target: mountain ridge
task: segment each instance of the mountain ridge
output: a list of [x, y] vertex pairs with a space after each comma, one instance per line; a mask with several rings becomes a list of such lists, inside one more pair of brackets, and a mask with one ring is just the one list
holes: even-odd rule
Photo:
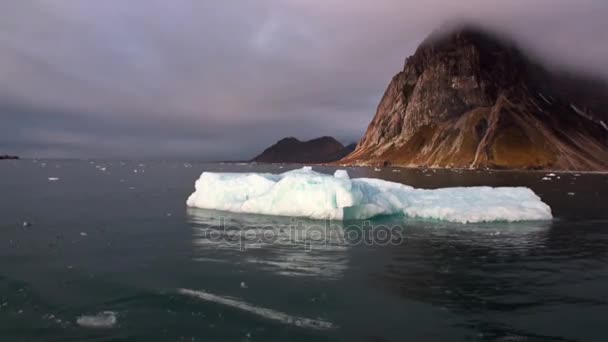
[[306, 141], [301, 141], [294, 137], [287, 137], [281, 139], [271, 146], [266, 149], [260, 154], [251, 160], [255, 162], [270, 163], [322, 163], [333, 162], [341, 159], [353, 151], [354, 151], [355, 144], [345, 146], [334, 138], [327, 136], [317, 138]]
[[431, 34], [406, 61], [403, 69], [392, 78], [364, 135], [354, 152], [338, 162], [342, 164], [373, 165], [395, 165], [411, 167], [447, 167], [470, 168], [593, 170], [608, 170], [608, 116], [604, 110], [608, 91], [592, 82], [586, 83], [575, 76], [568, 76], [550, 71], [524, 53], [514, 42], [473, 26], [464, 26], [448, 33]]

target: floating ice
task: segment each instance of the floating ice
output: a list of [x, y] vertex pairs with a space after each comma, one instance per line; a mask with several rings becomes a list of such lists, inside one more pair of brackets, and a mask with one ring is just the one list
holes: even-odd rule
[[105, 311], [94, 315], [88, 316], [81, 316], [77, 318], [77, 324], [83, 327], [92, 328], [110, 328], [114, 326], [117, 322], [116, 313], [111, 311]]
[[53, 181], [57, 181], [60, 179], [57, 177], [48, 177], [48, 181], [55, 182]]
[[187, 206], [233, 212], [337, 220], [366, 219], [384, 215], [404, 215], [410, 217], [434, 219], [463, 223], [503, 221], [548, 220], [552, 218], [551, 208], [543, 202], [532, 190], [522, 187], [458, 187], [433, 190], [416, 189], [406, 185], [370, 178], [350, 179], [346, 171], [340, 170], [333, 176], [316, 172], [308, 167], [279, 174], [249, 173], [222, 173], [204, 172], [195, 183], [195, 192], [187, 199]]

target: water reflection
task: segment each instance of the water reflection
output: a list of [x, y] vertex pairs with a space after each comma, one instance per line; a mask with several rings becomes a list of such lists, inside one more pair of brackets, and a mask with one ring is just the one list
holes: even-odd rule
[[[425, 302], [468, 317], [467, 327], [477, 331], [483, 339], [514, 336], [543, 340], [567, 334], [563, 331], [555, 335], [556, 330], [530, 330], [525, 317], [534, 317], [538, 321], [545, 320], [549, 322], [560, 319], [562, 311], [572, 312], [579, 307], [602, 307], [608, 303], [602, 300], [602, 289], [592, 285], [606, 280], [606, 265], [598, 256], [598, 252], [606, 256], [606, 234], [598, 240], [597, 232], [591, 233], [581, 226], [573, 226], [572, 222], [558, 220], [551, 222], [529, 222], [513, 224], [492, 224], [459, 226], [447, 224], [434, 224], [419, 222], [408, 229], [408, 244], [402, 248], [392, 248], [379, 270], [373, 277], [378, 286], [409, 300]], [[513, 319], [506, 321], [506, 317], [522, 317], [522, 320]]]
[[352, 246], [347, 240], [344, 224], [337, 222], [331, 222], [304, 220], [285, 217], [272, 217], [268, 216], [235, 214], [194, 208], [188, 208], [189, 222], [193, 229], [193, 240], [197, 260], [210, 261], [213, 255], [217, 261], [238, 258], [239, 262], [251, 264], [262, 270], [285, 276], [311, 276], [332, 279], [340, 278], [347, 268], [348, 262], [347, 250]]

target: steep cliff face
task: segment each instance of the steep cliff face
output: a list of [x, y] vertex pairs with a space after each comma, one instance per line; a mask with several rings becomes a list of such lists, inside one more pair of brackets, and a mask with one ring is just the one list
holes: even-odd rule
[[549, 72], [530, 60], [513, 45], [478, 29], [464, 28], [443, 36], [428, 38], [407, 61], [403, 70], [393, 77], [364, 136], [354, 152], [340, 162], [347, 164], [389, 164], [406, 166], [447, 167], [591, 170], [608, 169], [608, 129], [605, 111], [608, 93], [601, 82], [583, 81], [569, 75], [560, 75]]
[[345, 147], [335, 139], [331, 137], [322, 137], [304, 142], [292, 137], [282, 139], [257, 156], [252, 161], [268, 163], [317, 163], [332, 162], [341, 159], [354, 150], [354, 147]]

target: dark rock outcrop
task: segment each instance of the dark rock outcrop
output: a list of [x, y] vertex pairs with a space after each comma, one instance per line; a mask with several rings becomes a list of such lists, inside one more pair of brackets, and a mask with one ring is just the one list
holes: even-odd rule
[[18, 160], [19, 158], [18, 156], [6, 155], [0, 155], [0, 160]]
[[335, 139], [331, 137], [322, 137], [304, 142], [292, 137], [282, 139], [275, 144], [268, 148], [263, 152], [252, 160], [256, 162], [271, 163], [321, 163], [337, 161], [350, 153], [354, 150], [355, 145], [350, 145], [345, 147]]
[[341, 160], [341, 164], [391, 165], [433, 167], [592, 170], [608, 170], [608, 86], [602, 82], [549, 71], [527, 57], [512, 43], [477, 28], [466, 27], [441, 35], [431, 35], [406, 62], [404, 69], [393, 77], [364, 136], [353, 153]]

